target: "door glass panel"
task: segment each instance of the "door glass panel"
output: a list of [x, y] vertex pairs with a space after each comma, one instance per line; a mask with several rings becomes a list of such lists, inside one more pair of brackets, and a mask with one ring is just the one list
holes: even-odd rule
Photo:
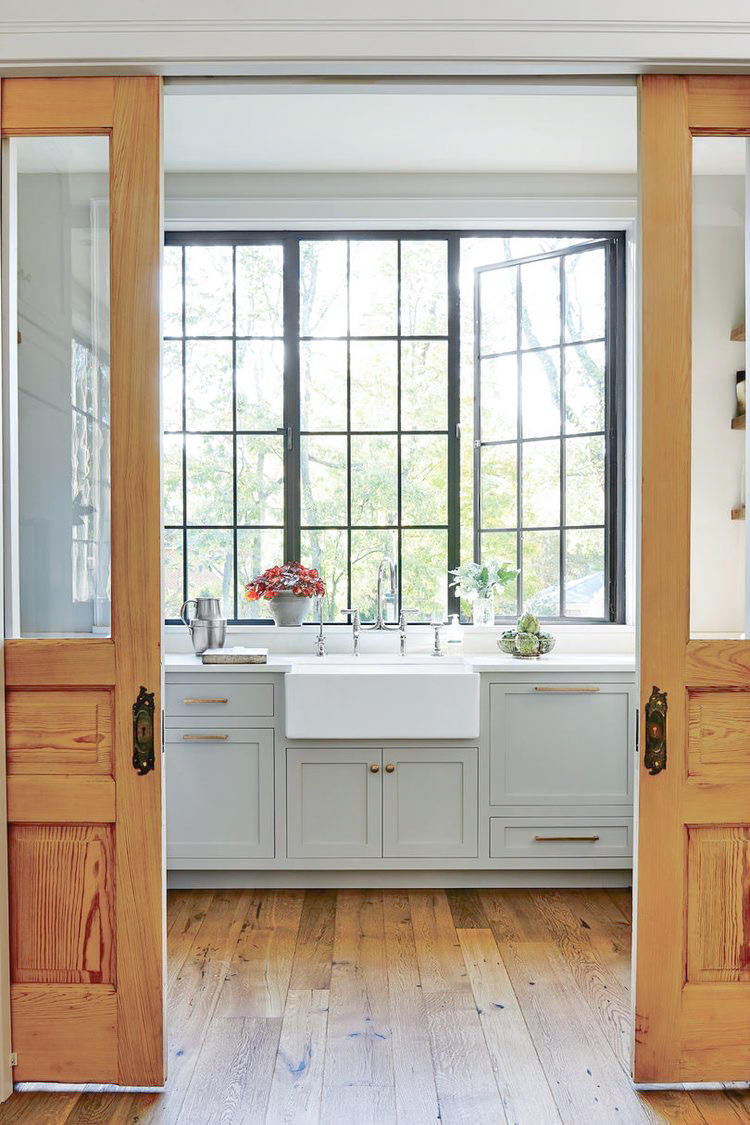
[[20, 635], [110, 635], [109, 155], [106, 136], [22, 137], [11, 142], [11, 158], [16, 160], [18, 316], [17, 329], [18, 429], [18, 523]]
[[741, 637], [745, 632], [745, 509], [746, 435], [744, 409], [745, 333], [745, 176], [746, 140], [739, 137], [695, 138], [693, 145], [692, 283], [692, 365], [691, 568], [690, 634], [694, 637]]

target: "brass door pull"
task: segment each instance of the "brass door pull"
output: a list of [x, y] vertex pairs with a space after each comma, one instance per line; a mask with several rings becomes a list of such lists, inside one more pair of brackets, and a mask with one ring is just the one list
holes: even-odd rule
[[385, 767], [386, 772], [389, 773], [393, 773], [395, 769], [395, 765], [391, 763], [388, 763]]
[[183, 734], [182, 738], [186, 741], [227, 741], [229, 736], [226, 734]]
[[667, 693], [660, 691], [655, 685], [645, 708], [645, 729], [646, 741], [644, 757], [644, 766], [650, 775], [656, 775], [667, 767]]
[[133, 715], [133, 747], [132, 764], [138, 775], [143, 776], [155, 768], [155, 733], [154, 728], [155, 694], [147, 692], [145, 687], [141, 686], [140, 691], [132, 709]]
[[596, 834], [590, 835], [535, 835], [534, 840], [538, 842], [595, 842], [599, 840], [600, 836]]
[[187, 705], [204, 704], [226, 704], [229, 702], [227, 697], [222, 698], [187, 698], [183, 700], [183, 704]]
[[601, 690], [599, 686], [593, 685], [567, 685], [563, 686], [559, 685], [534, 686], [534, 692], [541, 693], [576, 694], [581, 693], [592, 694], [597, 693]]
[[373, 764], [371, 765], [370, 766], [370, 772], [374, 773], [378, 773], [381, 767], [377, 764]]

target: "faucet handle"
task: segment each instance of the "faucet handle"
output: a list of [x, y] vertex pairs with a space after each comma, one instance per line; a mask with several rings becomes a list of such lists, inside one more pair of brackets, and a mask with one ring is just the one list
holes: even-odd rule
[[359, 619], [359, 610], [352, 608], [344, 608], [340, 610], [341, 615], [346, 615], [353, 616], [357, 622]]

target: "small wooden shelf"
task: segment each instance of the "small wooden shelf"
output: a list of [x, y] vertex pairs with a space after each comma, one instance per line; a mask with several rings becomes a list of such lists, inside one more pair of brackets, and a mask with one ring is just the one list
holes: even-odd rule
[[731, 520], [745, 520], [745, 507], [744, 505], [731, 509]]
[[744, 322], [733, 329], [730, 334], [730, 341], [744, 342], [746, 338], [746, 327]]
[[742, 430], [746, 429], [746, 413], [735, 415], [731, 422], [731, 428], [735, 430]]

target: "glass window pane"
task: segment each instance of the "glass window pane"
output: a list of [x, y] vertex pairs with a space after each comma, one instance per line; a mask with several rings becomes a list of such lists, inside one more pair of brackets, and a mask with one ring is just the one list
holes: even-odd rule
[[558, 342], [560, 338], [560, 259], [554, 258], [530, 263], [520, 267], [521, 277], [522, 305], [521, 315], [522, 347], [526, 348], [547, 347]]
[[[360, 610], [361, 620], [370, 622], [376, 620], [377, 594], [377, 574], [382, 558], [389, 558], [395, 563], [398, 557], [398, 534], [396, 530], [383, 530], [352, 530], [351, 535], [351, 563], [352, 585], [351, 606]], [[384, 598], [384, 617], [386, 621], [395, 622], [397, 610], [395, 601], [390, 594], [387, 580], [383, 586]]]
[[266, 435], [237, 435], [237, 524], [267, 524], [284, 526], [284, 436]]
[[20, 635], [49, 634], [110, 635], [109, 223], [108, 212], [109, 183], [108, 138], [101, 136], [39, 137], [11, 139], [18, 160], [16, 227], [19, 289], [16, 327], [21, 341], [18, 351], [18, 455]]
[[187, 429], [197, 431], [232, 430], [233, 420], [232, 346], [230, 341], [186, 341], [185, 378], [186, 408]]
[[560, 613], [559, 571], [560, 565], [560, 531], [525, 531], [522, 538], [523, 562], [523, 609], [543, 617], [557, 617]]
[[233, 449], [231, 436], [211, 435], [186, 435], [187, 476], [187, 524], [205, 525], [231, 524], [233, 517]]
[[301, 241], [300, 247], [300, 336], [344, 336], [347, 331], [347, 242], [343, 239], [328, 241]]
[[522, 448], [523, 470], [523, 526], [528, 527], [558, 526], [561, 520], [560, 497], [560, 440], [549, 441], [532, 441], [524, 443]]
[[447, 530], [403, 530], [402, 535], [402, 586], [404, 607], [419, 610], [408, 617], [411, 621], [429, 621], [433, 614], [445, 619], [447, 615]]
[[397, 467], [397, 436], [371, 436], [351, 437], [351, 525], [393, 526], [397, 523], [398, 511]]
[[182, 359], [182, 343], [177, 341], [166, 341], [163, 346], [162, 367], [162, 409], [164, 431], [182, 430], [182, 396], [183, 382]]
[[354, 241], [350, 242], [350, 330], [353, 335], [394, 335], [397, 330], [397, 241], [374, 239], [372, 240]]
[[516, 355], [481, 361], [481, 392], [480, 396], [481, 416], [481, 436], [483, 441], [501, 441], [515, 438], [517, 434], [517, 388], [518, 380]]
[[560, 359], [559, 348], [554, 350], [526, 353], [522, 354], [522, 386], [523, 408], [522, 426], [524, 438], [548, 436], [560, 433]]
[[283, 427], [284, 417], [283, 394], [283, 380], [284, 346], [282, 341], [237, 341], [236, 351], [237, 427], [242, 430], [273, 430]]
[[303, 437], [300, 442], [301, 501], [302, 525], [312, 525], [347, 524], [347, 440], [345, 436], [327, 437]]
[[570, 255], [564, 259], [566, 304], [565, 315], [565, 336], [567, 340], [580, 340], [604, 337], [605, 329], [606, 264], [604, 247], [580, 254]]
[[185, 599], [183, 591], [183, 531], [166, 529], [163, 534], [163, 581], [164, 613], [165, 619], [175, 619], [179, 617], [180, 609]]
[[404, 341], [401, 346], [401, 429], [409, 430], [447, 429], [447, 382], [447, 341]]
[[517, 514], [517, 450], [515, 444], [496, 446], [486, 446], [481, 449], [481, 528], [511, 528], [516, 526]]
[[302, 430], [325, 431], [343, 431], [347, 429], [347, 341], [303, 341], [300, 345], [300, 414]]
[[482, 355], [496, 354], [515, 350], [517, 346], [517, 307], [516, 300], [517, 268], [511, 267], [499, 269], [490, 269], [479, 274], [480, 351]]
[[401, 245], [401, 333], [406, 336], [418, 335], [447, 334], [447, 241], [402, 240]]
[[351, 430], [397, 430], [398, 398], [397, 341], [352, 341], [350, 347], [351, 393]]
[[236, 332], [238, 336], [283, 336], [283, 249], [281, 245], [241, 245], [236, 247]]
[[402, 524], [447, 524], [447, 465], [448, 445], [446, 436], [432, 435], [407, 435], [402, 438], [401, 450], [402, 498]]
[[577, 346], [567, 346], [564, 350], [565, 378], [565, 428], [568, 433], [582, 433], [605, 429], [605, 346], [603, 342]]
[[163, 331], [165, 336], [182, 336], [182, 246], [169, 245], [164, 248], [162, 287], [162, 303]]
[[165, 435], [163, 439], [163, 466], [164, 520], [165, 524], [183, 524], [183, 447], [184, 437], [180, 434], [176, 435]]
[[324, 597], [324, 620], [331, 622], [345, 622], [345, 618], [341, 616], [340, 610], [350, 605], [347, 584], [348, 580], [347, 569], [348, 536], [346, 530], [314, 530], [301, 531], [301, 562], [306, 566], [316, 568], [322, 577], [326, 587], [326, 593]]
[[282, 529], [241, 529], [237, 530], [237, 596], [238, 618], [244, 620], [271, 620], [266, 600], [248, 601], [245, 594], [245, 584], [270, 567], [281, 564], [284, 560], [284, 534]]
[[232, 248], [227, 246], [207, 246], [193, 245], [185, 248], [185, 314], [186, 334], [194, 336], [225, 336], [232, 334]]
[[570, 438], [566, 440], [566, 523], [570, 525], [581, 524], [598, 524], [604, 522], [605, 475], [605, 446], [603, 436]]
[[[517, 552], [517, 535], [515, 531], [483, 533], [481, 537], [481, 557], [483, 562], [495, 561], [500, 564], [505, 563], [518, 569]], [[503, 617], [515, 617], [517, 613], [517, 594], [518, 578], [514, 583], [495, 593], [495, 614]], [[469, 618], [471, 617], [471, 602], [462, 600], [462, 613]]]
[[220, 599], [222, 612], [225, 617], [234, 617], [233, 597], [234, 581], [233, 531], [224, 529], [187, 530], [188, 574], [188, 583], [187, 594], [188, 598], [207, 597], [216, 597]]
[[598, 618], [605, 616], [605, 534], [603, 529], [571, 530], [566, 532], [565, 591], [565, 616]]

